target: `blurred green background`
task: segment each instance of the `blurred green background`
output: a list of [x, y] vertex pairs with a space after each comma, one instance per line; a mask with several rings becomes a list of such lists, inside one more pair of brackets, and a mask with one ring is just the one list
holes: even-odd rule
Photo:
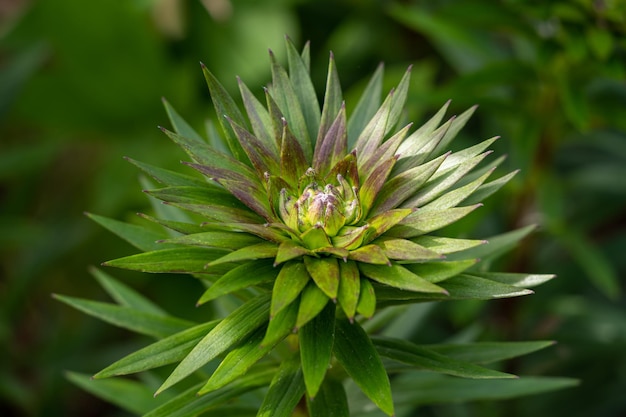
[[[164, 96], [200, 131], [213, 111], [198, 61], [203, 61], [234, 94], [238, 74], [255, 93], [270, 79], [267, 48], [283, 58], [286, 33], [299, 45], [311, 40], [312, 73], [322, 93], [329, 50], [333, 50], [348, 101], [383, 60], [389, 88], [396, 83], [408, 65], [414, 65], [407, 117], [420, 123], [450, 98], [452, 113], [459, 113], [475, 103], [481, 106], [454, 146], [466, 146], [496, 135], [503, 136], [494, 146], [499, 155], [508, 154], [501, 172], [522, 169], [513, 181], [453, 231], [464, 236], [485, 237], [528, 224], [539, 224], [538, 231], [500, 260], [503, 271], [557, 273], [559, 278], [537, 288], [535, 296], [492, 302], [461, 302], [433, 305], [422, 316], [421, 332], [410, 337], [422, 343], [456, 340], [558, 340], [557, 346], [506, 365], [508, 371], [525, 374], [579, 377], [580, 387], [516, 400], [423, 407], [418, 416], [449, 417], [488, 416], [626, 416], [626, 316], [624, 290], [626, 236], [626, 2], [622, 0], [435, 0], [431, 1], [319, 0], [125, 0], [121, 1], [17, 0], [0, 4], [0, 416], [122, 416], [127, 415], [79, 390], [64, 378], [64, 370], [93, 373], [145, 342], [51, 300], [51, 292], [101, 300], [107, 298], [87, 271], [88, 266], [135, 252], [132, 247], [86, 219], [84, 211], [128, 221], [151, 208], [137, 181], [138, 173], [122, 156], [177, 169], [183, 156], [155, 127], [168, 122], [160, 100]], [[193, 307], [200, 287], [192, 278], [182, 276], [147, 276], [120, 271], [108, 271], [183, 317], [200, 318], [206, 313]]]

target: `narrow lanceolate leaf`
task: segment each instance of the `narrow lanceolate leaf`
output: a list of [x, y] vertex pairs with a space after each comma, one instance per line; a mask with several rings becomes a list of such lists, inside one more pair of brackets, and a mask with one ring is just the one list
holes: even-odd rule
[[88, 217], [142, 251], [147, 251], [170, 248], [173, 245], [165, 245], [157, 243], [157, 241], [166, 238], [167, 234], [163, 232], [160, 233], [142, 226], [123, 222], [89, 213], [85, 213]]
[[359, 135], [363, 131], [369, 120], [373, 117], [380, 105], [381, 101], [384, 66], [381, 62], [369, 81], [348, 121], [348, 136], [349, 148], [352, 149]]
[[[396, 165], [392, 175], [396, 175], [417, 167], [427, 162], [433, 150], [441, 141], [454, 120], [454, 117], [453, 117], [425, 138], [423, 147], [419, 149], [418, 153], [407, 155], [401, 154], [401, 158]], [[448, 152], [438, 156], [435, 160], [443, 156], [451, 153], [449, 150]]]
[[381, 248], [386, 257], [390, 259], [407, 262], [420, 262], [432, 260], [441, 259], [443, 256], [409, 240], [389, 237], [382, 237], [375, 240], [373, 243]]
[[240, 161], [246, 161], [246, 156], [226, 120], [221, 116], [226, 115], [240, 125], [245, 126], [245, 121], [238, 107], [232, 98], [211, 72], [202, 63], [202, 68], [216, 112], [219, 115], [218, 120], [226, 137], [227, 144], [233, 156]]
[[318, 140], [315, 147], [313, 162], [313, 167], [316, 172], [323, 173], [328, 172], [330, 168], [336, 165], [346, 153], [347, 147], [347, 140], [346, 119], [345, 106], [342, 106], [337, 116], [328, 129], [325, 135]]
[[282, 309], [286, 307], [294, 301], [302, 291], [310, 280], [307, 270], [302, 262], [287, 262], [280, 270], [276, 278], [272, 292], [272, 297], [270, 313], [270, 317], [275, 317]]
[[165, 169], [149, 164], [135, 160], [131, 158], [125, 157], [125, 159], [140, 169], [146, 174], [158, 182], [165, 185], [170, 186], [204, 186], [208, 183], [204, 179], [183, 174], [173, 171]]
[[515, 378], [515, 375], [505, 373], [485, 368], [471, 363], [453, 359], [442, 354], [400, 339], [378, 337], [371, 338], [380, 355], [387, 357], [391, 359], [417, 368], [460, 377], [478, 379], [505, 378]]
[[203, 395], [216, 390], [243, 376], [250, 368], [268, 353], [275, 345], [261, 345], [265, 332], [265, 328], [261, 327], [238, 346], [230, 351], [225, 357], [204, 386], [198, 391], [198, 395]]
[[453, 153], [445, 160], [441, 167], [442, 172], [448, 169], [462, 164], [467, 162], [477, 156], [482, 152], [486, 150], [489, 146], [499, 139], [499, 137], [494, 137], [483, 141], [475, 145]]
[[375, 203], [371, 211], [373, 215], [385, 212], [398, 206], [411, 196], [434, 174], [448, 154], [444, 154], [438, 158], [413, 168], [406, 170], [395, 176], [392, 171], [392, 178], [386, 182], [381, 190]]
[[177, 362], [183, 359], [209, 331], [213, 329], [219, 322], [219, 320], [216, 320], [198, 325], [182, 331], [165, 338], [134, 352], [110, 365], [101, 371], [94, 375], [94, 378], [103, 378], [140, 372]]
[[220, 231], [220, 232], [214, 231], [216, 232], [205, 232], [186, 235], [170, 239], [160, 241], [165, 244], [174, 244], [218, 248], [230, 250], [234, 250], [262, 242], [262, 240], [256, 236], [240, 233]]
[[265, 336], [261, 342], [261, 346], [271, 345], [275, 345], [291, 333], [295, 331], [296, 327], [297, 316], [299, 309], [299, 300], [295, 300], [270, 319]]
[[331, 257], [314, 258], [309, 256], [304, 256], [304, 264], [310, 276], [317, 285], [330, 299], [334, 300], [336, 299], [339, 285], [339, 267], [337, 258]]
[[403, 142], [398, 151], [404, 156], [413, 155], [417, 153], [425, 144], [426, 140], [437, 128], [441, 122], [450, 104], [450, 100], [449, 99], [436, 114], [413, 133]]
[[306, 124], [309, 137], [312, 139], [316, 138], [318, 133], [321, 114], [316, 92], [310, 77], [307, 65], [296, 49], [292, 41], [286, 37], [287, 55], [288, 59], [289, 77], [294, 87], [294, 91], [299, 101]]
[[270, 51], [272, 78], [272, 84], [270, 93], [290, 126], [295, 138], [303, 152], [307, 161], [311, 160], [313, 150], [307, 127], [305, 118], [293, 85], [284, 68], [276, 60], [274, 54]]
[[278, 251], [273, 265], [278, 265], [287, 261], [307, 255], [311, 255], [313, 253], [308, 249], [303, 247], [290, 240], [281, 243], [278, 247]]
[[343, 100], [341, 88], [333, 55], [331, 51], [329, 58], [329, 62], [324, 100], [319, 130], [317, 137], [317, 142], [320, 142], [326, 135], [331, 125], [336, 118], [342, 106]]
[[243, 264], [232, 269], [221, 277], [207, 289], [196, 304], [200, 305], [224, 295], [246, 288], [253, 287], [260, 284], [271, 282], [275, 279], [278, 273], [277, 269], [273, 267], [271, 261], [263, 260], [259, 260]]
[[509, 250], [520, 241], [535, 229], [536, 225], [530, 225], [516, 230], [492, 237], [486, 239], [490, 244], [479, 246], [452, 254], [447, 257], [447, 259], [452, 260], [472, 258], [476, 258], [485, 259], [486, 257], [490, 257], [494, 258]]
[[280, 163], [280, 173], [282, 178], [296, 190], [300, 178], [306, 171], [308, 166], [306, 154], [290, 129], [286, 122], [284, 122], [281, 138]]
[[359, 166], [360, 172], [363, 177], [369, 176], [373, 171], [381, 160], [386, 160], [396, 155], [396, 150], [405, 137], [412, 124], [409, 124], [402, 129], [386, 141], [369, 155], [363, 157]]
[[275, 147], [266, 144], [260, 140], [254, 135], [249, 132], [243, 127], [231, 120], [227, 119], [231, 126], [241, 146], [259, 175], [261, 178], [265, 172], [278, 172], [278, 153]]
[[162, 338], [181, 331], [193, 326], [193, 322], [188, 321], [169, 316], [156, 314], [108, 303], [82, 299], [54, 294], [54, 298], [89, 315], [116, 326], [130, 330], [134, 332], [158, 338]]
[[452, 208], [440, 211], [427, 211], [423, 212], [419, 209], [406, 217], [396, 226], [389, 230], [388, 235], [396, 237], [407, 238], [416, 237], [441, 228], [453, 223], [459, 220], [467, 215], [477, 208], [483, 205], [481, 203], [473, 206]]
[[390, 210], [372, 217], [368, 221], [369, 228], [367, 231], [367, 236], [363, 243], [367, 243], [382, 235], [395, 226], [416, 210], [412, 209], [396, 209], [394, 210]]
[[473, 272], [466, 274], [473, 276], [486, 279], [497, 282], [522, 288], [530, 288], [544, 283], [556, 277], [554, 274], [533, 274], [515, 273], [493, 272]]
[[240, 307], [223, 320], [201, 340], [177, 367], [156, 392], [156, 395], [193, 373], [246, 337], [268, 321], [269, 307], [269, 296], [263, 295], [249, 301]]
[[391, 262], [384, 252], [379, 246], [374, 244], [362, 246], [354, 250], [350, 251], [348, 259], [362, 263], [390, 266]]
[[267, 110], [241, 80], [237, 78], [244, 106], [246, 110], [253, 131], [256, 137], [261, 141], [269, 148], [273, 154], [277, 155], [279, 148], [271, 127], [271, 120]]
[[187, 123], [171, 105], [165, 98], [162, 98], [162, 101], [167, 113], [169, 119], [176, 133], [180, 135], [199, 142], [204, 142], [201, 136]]
[[442, 254], [447, 254], [461, 251], [488, 243], [486, 240], [459, 239], [425, 235], [410, 239], [413, 241], [435, 252]]
[[454, 359], [469, 362], [483, 364], [496, 362], [513, 358], [531, 353], [554, 345], [555, 341], [530, 341], [528, 342], [484, 342], [460, 344], [444, 344], [424, 345], [423, 347], [447, 356]]
[[309, 283], [302, 292], [300, 298], [300, 302], [296, 324], [296, 330], [298, 330], [320, 313], [328, 303], [329, 299], [326, 294], [313, 283], [309, 281]]
[[489, 171], [477, 179], [467, 184], [452, 191], [450, 191], [438, 198], [423, 206], [422, 209], [426, 211], [433, 210], [443, 210], [454, 207], [461, 202], [474, 193], [493, 172]]
[[226, 253], [224, 250], [204, 248], [184, 247], [185, 248], [159, 250], [137, 254], [103, 263], [102, 265], [144, 272], [159, 273], [197, 273], [206, 272], [204, 267], [208, 261], [222, 257]]
[[359, 299], [360, 287], [360, 276], [356, 262], [352, 261], [339, 263], [340, 273], [340, 279], [338, 293], [338, 298], [339, 304], [350, 321], [352, 321], [356, 313], [356, 310]]
[[438, 283], [461, 273], [476, 264], [478, 261], [476, 258], [467, 260], [448, 262], [433, 262], [410, 264], [404, 265], [407, 269], [415, 274], [420, 276], [433, 283]]
[[461, 202], [465, 205], [473, 204], [484, 201], [487, 198], [499, 190], [503, 186], [511, 180], [520, 170], [516, 170], [495, 180], [482, 185], [472, 194]]
[[232, 207], [227, 205], [209, 204], [174, 203], [165, 203], [168, 205], [180, 208], [186, 211], [198, 214], [204, 217], [209, 221], [223, 223], [264, 223], [265, 221], [262, 217], [245, 208]]
[[[142, 218], [162, 226], [170, 231], [170, 235], [187, 234], [198, 233], [204, 230], [202, 228], [200, 225], [179, 221], [162, 219], [153, 217], [143, 213], [137, 213], [138, 216]], [[171, 233], [176, 232], [178, 233]]]
[[343, 384], [339, 381], [333, 378], [326, 378], [322, 384], [317, 396], [313, 399], [307, 398], [307, 406], [311, 417], [349, 417], [349, 411], [347, 397]]
[[362, 215], [365, 216], [369, 211], [373, 205], [376, 198], [379, 192], [383, 186], [396, 161], [397, 157], [393, 157], [383, 162], [378, 165], [378, 166], [364, 181], [363, 185], [359, 191], [359, 198], [363, 212]]
[[305, 387], [303, 377], [298, 358], [295, 355], [293, 358], [283, 361], [280, 367], [276, 373], [271, 383], [268, 391], [258, 412], [257, 417], [291, 417], [293, 411], [305, 392]]
[[99, 283], [105, 290], [116, 302], [122, 306], [129, 307], [143, 312], [166, 316], [167, 314], [163, 309], [138, 292], [134, 290], [100, 270], [92, 266], [89, 270], [92, 275], [97, 279]]
[[236, 262], [250, 260], [273, 258], [276, 256], [278, 249], [278, 245], [272, 242], [263, 242], [242, 248], [237, 250], [208, 263], [209, 266], [213, 266], [229, 262]]
[[391, 266], [383, 266], [367, 264], [360, 264], [359, 268], [364, 275], [376, 281], [390, 286], [408, 291], [431, 293], [438, 293], [444, 295], [448, 293], [445, 289], [432, 283], [408, 270], [402, 266], [395, 264]]
[[246, 207], [242, 204], [222, 187], [216, 183], [210, 182], [206, 182], [206, 184], [199, 186], [191, 186], [187, 185], [177, 186], [172, 186], [151, 190], [144, 190], [144, 192], [162, 201], [179, 203], [200, 204], [205, 203], [211, 205], [218, 205], [227, 206], [235, 208], [244, 208]]
[[307, 394], [309, 398], [315, 398], [323, 381], [330, 363], [334, 338], [335, 318], [335, 305], [329, 302], [321, 313], [299, 330], [299, 335], [301, 363]]
[[470, 108], [454, 119], [450, 127], [447, 131], [443, 139], [439, 142], [438, 146], [434, 149], [431, 155], [437, 155], [442, 153], [446, 151], [449, 146], [451, 142], [456, 136], [460, 130], [464, 127], [467, 122], [471, 117], [478, 106], [475, 105]]
[[371, 318], [373, 316], [376, 309], [377, 303], [375, 291], [369, 279], [362, 277], [360, 279], [360, 289], [359, 298], [357, 306], [357, 312], [367, 318]]
[[351, 323], [345, 319], [338, 319], [336, 323], [334, 351], [336, 357], [346, 371], [368, 398], [390, 417], [394, 414], [394, 409], [389, 379], [378, 354], [369, 337], [357, 322]]

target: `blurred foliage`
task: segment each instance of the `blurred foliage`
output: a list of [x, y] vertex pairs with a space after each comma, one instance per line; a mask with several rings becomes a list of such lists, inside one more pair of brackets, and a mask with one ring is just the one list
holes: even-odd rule
[[[134, 180], [138, 173], [121, 158], [125, 155], [170, 168], [182, 158], [153, 126], [167, 121], [159, 99], [164, 96], [201, 131], [212, 106], [197, 62], [201, 60], [232, 90], [236, 73], [256, 92], [270, 79], [265, 48], [272, 48], [281, 60], [284, 33], [299, 43], [310, 39], [314, 77], [324, 77], [327, 51], [333, 49], [347, 97], [382, 60], [386, 63], [389, 85], [395, 84], [408, 65], [414, 64], [409, 110], [411, 119], [423, 120], [451, 97], [455, 112], [477, 103], [482, 106], [458, 140], [460, 148], [499, 133], [503, 138], [494, 145], [510, 155], [502, 170], [523, 169], [514, 181], [458, 228], [472, 229], [474, 238], [537, 222], [541, 228], [501, 262], [500, 269], [559, 274], [559, 278], [539, 288], [536, 295], [517, 300], [447, 304], [405, 313], [414, 326], [396, 329], [419, 342], [493, 340], [556, 339], [558, 346], [513, 362], [507, 371], [581, 378], [580, 387], [554, 393], [497, 402], [475, 401], [461, 405], [423, 405], [419, 416], [527, 416], [541, 414], [576, 416], [620, 416], [626, 412], [626, 321], [623, 281], [626, 270], [626, 117], [626, 3], [622, 0], [498, 0], [377, 1], [231, 0], [20, 1], [0, 5], [0, 315], [0, 340], [5, 353], [0, 360], [0, 415], [77, 415], [86, 416], [125, 415], [83, 393], [64, 378], [63, 371], [93, 372], [145, 343], [70, 310], [49, 298], [51, 291], [91, 298], [105, 298], [84, 267], [128, 254], [131, 248], [84, 218], [83, 210], [133, 222], [136, 211], [150, 211]], [[192, 308], [199, 285], [189, 277], [117, 273], [142, 293], [165, 302], [164, 308], [191, 319], [207, 312]]]

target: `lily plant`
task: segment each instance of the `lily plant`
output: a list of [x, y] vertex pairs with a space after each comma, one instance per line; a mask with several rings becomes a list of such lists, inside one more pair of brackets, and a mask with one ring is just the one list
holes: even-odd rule
[[[206, 288], [196, 303], [218, 303], [222, 315], [197, 324], [174, 316], [106, 273], [94, 268], [93, 273], [117, 303], [105, 303], [58, 295], [61, 301], [111, 323], [157, 339], [95, 374], [95, 379], [139, 373], [141, 381], [121, 379], [126, 385], [105, 385], [71, 372], [71, 380], [141, 416], [235, 415], [240, 416], [357, 416], [374, 406], [389, 417], [395, 414], [392, 384], [420, 384], [402, 379], [406, 375], [449, 375], [477, 380], [509, 379], [515, 376], [482, 365], [542, 349], [552, 342], [483, 343], [420, 345], [382, 331], [395, 319], [412, 320], [406, 313], [409, 304], [458, 300], [512, 297], [533, 293], [527, 288], [552, 279], [552, 275], [488, 272], [489, 260], [510, 248], [532, 230], [531, 226], [486, 240], [447, 236], [436, 232], [475, 211], [483, 201], [513, 177], [515, 172], [489, 180], [502, 158], [487, 162], [495, 137], [454, 153], [448, 147], [476, 108], [444, 121], [448, 103], [420, 128], [404, 122], [410, 67], [396, 87], [381, 100], [383, 66], [379, 66], [350, 115], [346, 110], [335, 62], [331, 53], [322, 105], [311, 80], [308, 44], [301, 53], [287, 40], [287, 69], [270, 52], [272, 80], [264, 92], [253, 92], [239, 79], [240, 99], [235, 100], [206, 67], [202, 66], [221, 129], [208, 129], [208, 140], [203, 138], [164, 100], [173, 130], [160, 129], [189, 155], [187, 174], [128, 159], [158, 184], [145, 180], [147, 195], [166, 204], [155, 206], [156, 215], [141, 214], [153, 227], [127, 223], [92, 214], [88, 216], [136, 246], [142, 253], [103, 263], [107, 266], [151, 273], [193, 274]], [[168, 365], [169, 373], [155, 385], [154, 370]], [[565, 382], [542, 381], [535, 390], [558, 388]], [[122, 386], [136, 394], [133, 400], [124, 400]], [[157, 398], [144, 396], [146, 389]]]

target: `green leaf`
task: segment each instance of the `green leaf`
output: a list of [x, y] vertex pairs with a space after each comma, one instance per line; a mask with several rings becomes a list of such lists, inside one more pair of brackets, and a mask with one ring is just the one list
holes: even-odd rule
[[449, 99], [435, 115], [434, 115], [425, 123], [409, 136], [401, 145], [398, 150], [399, 153], [404, 156], [413, 155], [417, 154], [424, 146], [427, 140], [438, 127], [446, 113], [451, 101]]
[[128, 307], [120, 306], [113, 304], [53, 294], [54, 298], [89, 315], [116, 326], [130, 330], [134, 332], [158, 338], [162, 338], [186, 329], [194, 325], [195, 323], [173, 317], [150, 313]]
[[333, 122], [337, 117], [343, 105], [343, 97], [335, 62], [332, 51], [329, 57], [329, 61], [323, 107], [318, 135], [317, 136], [317, 142], [321, 142], [325, 137]]
[[205, 291], [196, 304], [200, 305], [230, 293], [261, 284], [271, 282], [276, 278], [278, 272], [271, 262], [264, 260], [245, 263], [232, 269], [222, 276]]
[[153, 398], [150, 388], [141, 382], [118, 378], [109, 380], [92, 380], [90, 376], [74, 372], [66, 372], [65, 375], [71, 382], [88, 392], [133, 414], [142, 415], [157, 406], [163, 403], [163, 400]]
[[374, 314], [376, 309], [377, 303], [375, 291], [369, 279], [362, 277], [360, 279], [360, 290], [359, 297], [356, 310], [360, 314], [367, 318], [371, 318]]
[[92, 275], [97, 279], [99, 283], [116, 302], [122, 306], [128, 307], [148, 313], [164, 316], [168, 314], [160, 307], [139, 293], [100, 270], [96, 268], [92, 267], [89, 270]]
[[203, 337], [219, 323], [219, 320], [216, 320], [198, 325], [182, 331], [167, 337], [130, 354], [107, 367], [93, 376], [95, 378], [103, 378], [140, 372], [180, 361], [184, 358]]
[[261, 242], [261, 239], [252, 235], [235, 232], [230, 232], [220, 231], [218, 232], [204, 232], [191, 234], [163, 240], [162, 243], [168, 243], [178, 245], [185, 245], [207, 247], [234, 250]]
[[270, 318], [269, 324], [264, 338], [261, 343], [261, 346], [270, 345], [274, 345], [283, 339], [290, 333], [295, 331], [298, 312], [299, 310], [299, 300], [296, 300], [283, 309], [274, 316]]
[[171, 187], [179, 186], [202, 187], [206, 186], [211, 188], [211, 185], [201, 178], [199, 178], [187, 175], [174, 171], [168, 170], [149, 164], [135, 160], [131, 158], [125, 157], [125, 159], [140, 169], [146, 174], [158, 182]]
[[143, 213], [136, 213], [141, 217], [147, 220], [160, 225], [172, 231], [177, 232], [176, 235], [181, 234], [188, 234], [199, 233], [205, 230], [199, 225], [178, 221], [171, 220], [167, 220], [147, 215]]
[[283, 241], [278, 247], [278, 251], [274, 262], [276, 266], [277, 265], [296, 258], [299, 258], [305, 255], [311, 255], [312, 253], [310, 250], [299, 245], [291, 240]]
[[314, 283], [310, 282], [302, 292], [300, 299], [300, 303], [296, 323], [296, 330], [300, 329], [307, 323], [320, 313], [328, 303], [329, 299], [323, 291], [317, 287]]
[[477, 272], [473, 271], [466, 274], [473, 276], [521, 288], [527, 288], [536, 286], [544, 283], [556, 277], [552, 274], [535, 274], [515, 273], [493, 272]]
[[432, 293], [437, 293], [447, 295], [447, 291], [443, 288], [434, 284], [419, 276], [413, 273], [404, 267], [396, 264], [389, 266], [383, 266], [361, 263], [359, 266], [360, 271], [366, 276], [380, 283], [404, 290], [409, 291]]
[[513, 248], [520, 241], [534, 230], [537, 227], [534, 225], [530, 225], [519, 229], [492, 237], [486, 239], [489, 244], [479, 246], [452, 254], [447, 256], [447, 260], [456, 260], [472, 258], [479, 258], [484, 260], [488, 257], [492, 259], [500, 255]]
[[379, 246], [374, 244], [370, 244], [358, 248], [349, 252], [348, 258], [359, 263], [365, 263], [370, 264], [390, 266], [391, 264], [390, 260]]
[[375, 240], [373, 243], [381, 248], [387, 258], [400, 261], [409, 262], [422, 262], [426, 261], [439, 260], [443, 258], [443, 256], [420, 245], [414, 242], [409, 240], [390, 237], [382, 237]]
[[422, 277], [430, 282], [435, 283], [443, 281], [459, 274], [476, 264], [478, 260], [466, 260], [450, 262], [435, 262], [412, 264], [403, 265], [405, 268], [417, 275]]
[[278, 249], [278, 245], [271, 242], [263, 242], [256, 244], [241, 248], [210, 262], [208, 266], [213, 266], [230, 262], [236, 262], [261, 259], [272, 258], [276, 256]]
[[198, 395], [203, 395], [221, 388], [247, 373], [250, 368], [274, 348], [274, 344], [261, 344], [266, 331], [265, 327], [261, 327], [238, 346], [233, 349], [228, 353], [203, 387], [198, 391]]
[[143, 251], [147, 251], [172, 248], [172, 245], [164, 245], [156, 242], [169, 236], [165, 233], [160, 233], [142, 226], [123, 222], [111, 219], [101, 216], [89, 213], [85, 213], [88, 217], [137, 248]]
[[427, 211], [435, 210], [436, 211], [443, 210], [454, 207], [461, 202], [474, 193], [493, 172], [489, 171], [475, 180], [465, 185], [448, 192], [431, 202], [423, 206], [422, 205], [422, 210]]
[[271, 121], [268, 111], [241, 80], [242, 79], [237, 78], [242, 99], [255, 136], [264, 143], [267, 147], [271, 148], [273, 154], [278, 154], [278, 145], [277, 138], [274, 137]]
[[395, 402], [399, 405], [419, 405], [441, 403], [448, 403], [452, 397], [456, 402], [479, 401], [489, 401], [507, 399], [536, 394], [561, 389], [577, 386], [579, 381], [571, 378], [541, 377], [522, 377], [518, 379], [500, 380], [470, 380], [429, 373], [417, 372], [400, 377], [394, 385]]
[[389, 230], [387, 234], [389, 236], [408, 238], [419, 236], [438, 229], [442, 228], [459, 220], [467, 215], [477, 208], [482, 206], [482, 204], [478, 204], [473, 206], [450, 208], [445, 210], [425, 211], [418, 210], [404, 218], [398, 225]]
[[309, 256], [304, 256], [304, 264], [309, 275], [321, 290], [332, 300], [336, 300], [338, 291], [340, 274], [338, 262], [337, 258], [333, 257], [314, 258]]
[[258, 412], [257, 417], [291, 417], [293, 411], [305, 392], [305, 386], [299, 361], [297, 355], [290, 359], [284, 360], [275, 375], [271, 383], [268, 391]]
[[[161, 406], [144, 415], [143, 417], [193, 417], [204, 414], [207, 410], [217, 410], [217, 406], [231, 401], [239, 397], [248, 392], [268, 384], [275, 373], [275, 369], [269, 369], [265, 368], [250, 372], [223, 389], [198, 397], [197, 392], [203, 384], [198, 384], [186, 390]], [[222, 415], [230, 415], [227, 412]]]
[[224, 319], [208, 334], [204, 337], [175, 369], [157, 391], [156, 395], [193, 373], [243, 339], [268, 321], [269, 305], [269, 295], [261, 295], [247, 302]]
[[450, 358], [444, 355], [404, 340], [380, 337], [371, 338], [380, 355], [384, 356], [411, 366], [431, 371], [460, 377], [476, 379], [495, 378], [515, 378], [515, 375], [499, 372], [466, 362]]
[[272, 296], [270, 313], [270, 317], [274, 317], [283, 309], [292, 303], [305, 288], [310, 279], [304, 264], [301, 262], [289, 262], [282, 267], [276, 278], [272, 292]]
[[354, 261], [339, 262], [340, 274], [340, 280], [338, 292], [338, 299], [339, 303], [349, 320], [353, 320], [359, 299], [360, 287], [360, 276], [358, 268]]
[[553, 341], [530, 341], [526, 342], [485, 342], [458, 344], [445, 344], [423, 345], [423, 347], [455, 359], [468, 362], [486, 364], [509, 359], [524, 355], [546, 348], [555, 344]]
[[212, 260], [220, 258], [225, 254], [224, 250], [190, 247], [159, 250], [129, 256], [105, 262], [103, 265], [107, 266], [152, 273], [199, 273], [208, 272], [204, 266]]
[[307, 404], [310, 417], [349, 417], [350, 415], [346, 393], [342, 383], [336, 379], [330, 378], [326, 378], [322, 384], [317, 396], [313, 399], [307, 397]]
[[520, 170], [516, 170], [495, 180], [482, 185], [472, 194], [461, 202], [465, 205], [469, 205], [478, 203], [483, 201], [496, 192], [511, 180]]
[[369, 337], [357, 322], [351, 323], [347, 320], [337, 319], [334, 348], [335, 356], [345, 370], [368, 398], [390, 417], [394, 414], [394, 409], [389, 379], [381, 360]]
[[413, 241], [429, 249], [441, 254], [447, 254], [465, 250], [488, 243], [486, 240], [478, 240], [462, 239], [450, 238], [435, 236], [425, 235], [410, 239]]
[[232, 98], [211, 72], [202, 63], [202, 68], [218, 118], [218, 121], [225, 135], [228, 146], [233, 156], [240, 161], [247, 161], [247, 158], [225, 118], [221, 116], [226, 115], [237, 123], [242, 126], [246, 126], [245, 120], [242, 115], [239, 109]]
[[310, 399], [315, 398], [323, 381], [330, 363], [334, 338], [335, 318], [335, 305], [332, 303], [327, 303], [326, 307], [314, 318], [299, 330], [300, 353], [301, 363], [307, 394]]

